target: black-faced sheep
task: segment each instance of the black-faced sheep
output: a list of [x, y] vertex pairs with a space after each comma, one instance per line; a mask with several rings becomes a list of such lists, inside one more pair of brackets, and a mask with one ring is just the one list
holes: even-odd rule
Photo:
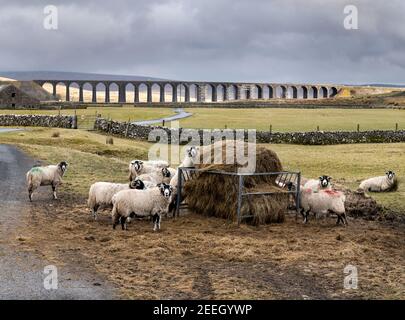
[[62, 178], [67, 171], [68, 163], [63, 161], [56, 165], [51, 165], [42, 167], [40, 166], [34, 167], [29, 171], [27, 172], [26, 176], [28, 187], [28, 192], [30, 201], [32, 201], [33, 193], [39, 186], [51, 186], [53, 191], [53, 197], [56, 201], [57, 197], [56, 190], [58, 186], [62, 183]]
[[165, 161], [161, 160], [151, 161], [133, 160], [129, 165], [129, 181], [130, 181], [134, 180], [137, 176], [154, 172], [156, 169], [160, 169], [169, 167], [169, 164]]
[[300, 201], [301, 213], [304, 218], [304, 223], [307, 223], [309, 214], [312, 211], [315, 215], [326, 214], [329, 212], [337, 214], [337, 225], [341, 220], [345, 225], [349, 224], [347, 222], [345, 210], [345, 200], [346, 198], [343, 192], [329, 189], [324, 189], [314, 190], [311, 188], [304, 188], [301, 192], [300, 197]]
[[398, 181], [394, 172], [392, 171], [388, 171], [385, 176], [381, 176], [372, 178], [362, 181], [359, 187], [361, 189], [367, 192], [383, 192], [394, 191], [397, 189], [398, 185]]
[[135, 217], [146, 217], [150, 216], [153, 218], [154, 226], [154, 231], [159, 230], [160, 228], [161, 215], [167, 212], [173, 190], [171, 186], [163, 183], [154, 188], [143, 190], [126, 190], [118, 192], [112, 199], [113, 205], [112, 216], [113, 228], [115, 229], [116, 225], [120, 222], [123, 230], [127, 230], [127, 224]]
[[306, 182], [303, 186], [304, 189], [311, 189], [315, 191], [321, 189], [332, 189], [331, 182], [332, 178], [326, 175], [322, 175], [317, 179], [311, 179]]
[[95, 220], [97, 220], [97, 212], [99, 208], [105, 208], [112, 207], [112, 199], [114, 195], [120, 191], [125, 190], [132, 189], [145, 190], [145, 184], [141, 180], [137, 179], [132, 181], [128, 184], [124, 184], [104, 182], [99, 182], [95, 183], [90, 187], [88, 201], [88, 205]]

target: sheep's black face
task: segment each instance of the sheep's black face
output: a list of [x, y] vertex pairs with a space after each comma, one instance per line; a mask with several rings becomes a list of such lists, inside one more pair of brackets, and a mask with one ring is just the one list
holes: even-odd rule
[[319, 177], [321, 187], [324, 188], [328, 187], [330, 184], [330, 182], [332, 178], [328, 176], [324, 175]]
[[68, 164], [68, 163], [64, 161], [63, 161], [59, 163], [59, 167], [64, 174], [67, 170]]
[[160, 189], [162, 195], [167, 198], [170, 198], [171, 194], [172, 196], [173, 189], [170, 185], [163, 183], [161, 184], [158, 185], [158, 186]]
[[393, 171], [390, 171], [386, 172], [386, 174], [389, 180], [393, 180], [395, 176], [395, 173]]
[[131, 164], [134, 168], [136, 172], [138, 172], [142, 170], [143, 166], [143, 161], [137, 160], [135, 160], [131, 162]]
[[168, 178], [172, 175], [171, 174], [170, 172], [167, 168], [163, 168], [162, 171], [162, 173], [163, 177]]
[[188, 147], [186, 151], [188, 156], [191, 158], [195, 158], [197, 154], [197, 150], [196, 147], [193, 146], [189, 148]]
[[145, 189], [145, 185], [142, 180], [138, 179], [131, 181], [130, 186], [131, 189], [143, 190]]

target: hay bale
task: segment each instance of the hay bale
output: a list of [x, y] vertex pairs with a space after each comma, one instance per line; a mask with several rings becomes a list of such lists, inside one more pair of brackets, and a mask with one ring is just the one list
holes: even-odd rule
[[[236, 172], [241, 167], [237, 164], [212, 164], [200, 164], [195, 167], [204, 170], [185, 183], [185, 191], [189, 208], [197, 213], [212, 216], [228, 219], [235, 221], [237, 218], [237, 204], [238, 176], [224, 175], [212, 173], [212, 171], [219, 172]], [[243, 198], [241, 210], [241, 215], [251, 215], [254, 216], [243, 221], [256, 225], [274, 222], [283, 222], [285, 217], [289, 202], [289, 196], [286, 192], [275, 185], [276, 176], [268, 176], [245, 177], [244, 182], [244, 192], [281, 192], [273, 195], [252, 195]], [[277, 172], [282, 171], [282, 164], [275, 152], [259, 146], [256, 151], [256, 173], [271, 172]], [[213, 149], [218, 148], [222, 148], [222, 152], [225, 152], [225, 148], [219, 143], [212, 145]], [[206, 155], [210, 146], [202, 148], [201, 155]], [[213, 152], [211, 158], [212, 162], [215, 161]], [[247, 145], [243, 150], [247, 151]]]

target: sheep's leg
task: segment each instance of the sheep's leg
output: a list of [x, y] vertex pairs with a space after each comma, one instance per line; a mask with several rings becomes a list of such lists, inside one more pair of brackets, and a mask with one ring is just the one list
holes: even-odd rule
[[98, 214], [97, 212], [99, 208], [99, 205], [95, 205], [92, 209], [92, 212], [91, 212], [95, 221], [96, 220], [98, 219]]
[[344, 212], [342, 215], [342, 220], [345, 226], [349, 225], [348, 224], [347, 220], [346, 215]]
[[128, 230], [127, 227], [127, 219], [126, 217], [122, 217], [121, 215], [120, 219], [122, 230]]
[[53, 196], [54, 200], [57, 200], [56, 187], [56, 185], [54, 184], [52, 184]]
[[119, 219], [120, 217], [116, 211], [115, 207], [114, 209], [113, 207], [112, 216], [113, 228], [114, 230], [119, 222]]
[[160, 214], [156, 213], [153, 216], [154, 228], [153, 230], [155, 231], [160, 230]]
[[28, 189], [29, 198], [30, 202], [32, 202], [33, 188], [31, 185]]
[[310, 209], [309, 209], [305, 212], [304, 217], [304, 221], [303, 221], [305, 225], [308, 221], [308, 218], [310, 213]]

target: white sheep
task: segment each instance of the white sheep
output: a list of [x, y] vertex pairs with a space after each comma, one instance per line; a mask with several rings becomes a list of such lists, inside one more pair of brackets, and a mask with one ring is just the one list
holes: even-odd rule
[[337, 225], [341, 220], [345, 226], [348, 224], [347, 222], [345, 210], [345, 200], [346, 198], [343, 192], [329, 189], [324, 189], [314, 190], [310, 188], [304, 188], [301, 192], [300, 197], [300, 201], [301, 213], [304, 218], [304, 223], [307, 223], [308, 219], [309, 213], [312, 212], [316, 215], [322, 214], [326, 214], [330, 212], [337, 214]]
[[62, 178], [67, 171], [68, 163], [63, 161], [56, 165], [51, 165], [42, 167], [38, 166], [34, 167], [26, 173], [26, 178], [28, 186], [28, 192], [30, 201], [32, 201], [33, 193], [39, 186], [51, 186], [53, 191], [53, 197], [56, 201], [57, 197], [56, 190], [58, 186], [62, 183]]
[[372, 178], [362, 181], [359, 187], [361, 189], [368, 192], [383, 192], [392, 191], [396, 190], [398, 186], [398, 182], [396, 178], [395, 173], [392, 171], [388, 171], [385, 176], [381, 176]]
[[112, 199], [114, 195], [120, 191], [124, 190], [133, 189], [138, 189], [142, 190], [145, 189], [145, 184], [140, 180], [134, 180], [129, 183], [123, 184], [119, 183], [101, 182], [97, 182], [91, 185], [89, 190], [88, 205], [95, 220], [98, 218], [97, 212], [99, 208], [105, 208], [112, 207]]
[[112, 216], [113, 230], [120, 221], [123, 230], [127, 230], [127, 224], [135, 217], [146, 217], [150, 216], [153, 217], [154, 227], [154, 231], [159, 230], [160, 228], [161, 215], [167, 212], [173, 190], [171, 186], [163, 183], [157, 186], [157, 187], [145, 190], [127, 190], [121, 191], [114, 195], [112, 200], [113, 204]]
[[135, 180], [134, 179], [134, 178], [142, 174], [147, 174], [153, 172], [157, 169], [160, 169], [169, 167], [169, 165], [167, 161], [160, 160], [148, 161], [136, 160], [132, 160], [129, 165], [129, 181]]

